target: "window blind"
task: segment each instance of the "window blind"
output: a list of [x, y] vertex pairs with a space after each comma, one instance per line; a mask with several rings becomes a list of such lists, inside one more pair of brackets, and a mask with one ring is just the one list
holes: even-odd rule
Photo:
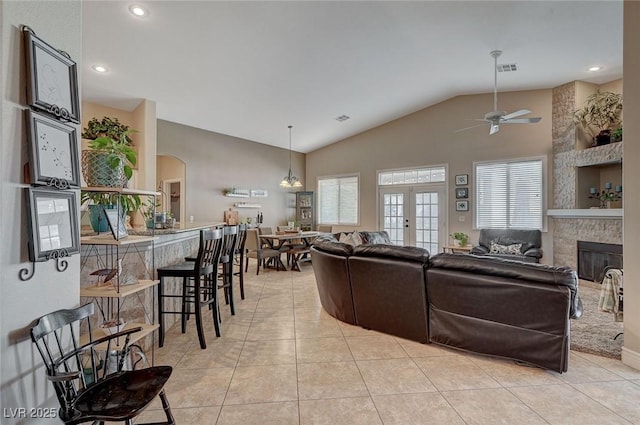
[[346, 176], [340, 177], [318, 178], [318, 224], [345, 225], [358, 225], [358, 207], [359, 201], [358, 184], [359, 176]]
[[521, 161], [484, 163], [475, 165], [476, 204], [475, 211], [476, 228], [497, 228], [542, 229], [543, 221], [543, 164], [541, 159]]

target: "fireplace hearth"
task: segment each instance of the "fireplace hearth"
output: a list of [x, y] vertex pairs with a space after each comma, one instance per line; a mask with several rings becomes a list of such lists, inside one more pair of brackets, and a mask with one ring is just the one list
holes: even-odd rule
[[608, 266], [616, 268], [623, 268], [623, 246], [619, 244], [613, 244], [584, 241], [577, 241], [578, 261], [578, 275], [580, 279], [601, 283], [603, 278], [605, 268]]

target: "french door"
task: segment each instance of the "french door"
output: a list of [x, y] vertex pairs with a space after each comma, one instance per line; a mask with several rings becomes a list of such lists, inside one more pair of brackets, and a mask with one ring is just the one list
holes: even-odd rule
[[420, 185], [395, 187], [383, 187], [379, 189], [379, 228], [383, 229], [388, 232], [392, 243], [399, 245], [407, 245], [425, 248], [432, 254], [438, 253], [447, 242], [446, 227], [446, 214], [445, 187], [439, 183], [434, 185]]

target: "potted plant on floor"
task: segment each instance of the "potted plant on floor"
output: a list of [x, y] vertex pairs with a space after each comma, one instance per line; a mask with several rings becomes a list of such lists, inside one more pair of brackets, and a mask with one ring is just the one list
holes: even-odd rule
[[119, 122], [117, 118], [103, 117], [101, 121], [94, 117], [89, 122], [82, 132], [82, 137], [89, 140], [89, 150], [82, 150], [82, 170], [84, 179], [88, 186], [124, 187], [133, 174], [133, 168], [137, 162], [137, 153], [132, 146], [132, 139], [128, 136], [135, 131], [128, 126]]
[[[594, 147], [611, 143], [611, 134], [621, 127], [621, 114], [623, 107], [621, 94], [610, 92], [601, 92], [598, 90], [588, 97], [583, 108], [574, 112], [573, 119], [574, 123], [580, 125], [592, 137]], [[596, 135], [594, 127], [599, 131]]]

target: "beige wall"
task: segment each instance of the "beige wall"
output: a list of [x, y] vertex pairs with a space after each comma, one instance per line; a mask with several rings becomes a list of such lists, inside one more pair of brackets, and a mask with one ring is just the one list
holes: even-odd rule
[[[543, 120], [536, 124], [520, 124], [502, 125], [499, 134], [488, 136], [488, 125], [461, 132], [455, 130], [473, 125], [467, 118], [479, 118], [492, 109], [493, 101], [492, 94], [460, 96], [441, 103], [313, 152], [307, 154], [307, 188], [316, 191], [317, 176], [360, 172], [360, 229], [377, 229], [376, 171], [385, 169], [447, 164], [450, 182], [448, 186], [448, 233], [462, 231], [470, 234], [472, 243], [477, 241], [479, 232], [472, 230], [474, 198], [472, 161], [479, 161], [539, 156], [551, 157], [551, 89], [520, 92], [498, 93], [498, 108], [509, 112], [524, 108], [532, 110], [531, 116], [541, 116]], [[471, 211], [462, 213], [455, 211], [455, 185], [451, 182], [457, 174], [469, 174], [470, 203]], [[551, 261], [553, 257], [551, 237], [545, 232], [543, 239], [545, 254], [543, 260]], [[547, 188], [551, 188], [551, 166], [547, 165]], [[549, 190], [547, 203], [551, 201], [551, 190]]]
[[640, 89], [640, 34], [640, 30], [637, 24], [640, 20], [640, 2], [625, 0], [624, 5], [624, 73], [625, 77], [624, 88], [624, 106], [627, 119], [624, 123], [624, 155], [627, 160], [623, 164], [624, 210], [624, 279], [624, 346], [622, 356], [623, 362], [640, 370], [640, 264], [638, 260], [640, 256], [640, 246], [637, 242], [640, 231], [640, 195], [635, 188], [640, 180], [640, 169], [636, 162], [640, 156]]
[[[235, 202], [259, 203], [264, 217], [264, 226], [275, 226], [286, 223], [286, 218], [294, 215], [294, 211], [289, 206], [294, 195], [282, 189], [278, 186], [283, 177], [287, 174], [289, 166], [289, 157], [288, 150], [161, 120], [158, 120], [158, 155], [170, 155], [186, 162], [186, 206], [185, 217], [194, 216], [195, 222], [222, 221], [224, 211], [232, 207]], [[267, 189], [269, 196], [265, 198], [232, 198], [223, 196], [224, 189], [234, 187], [241, 189]], [[304, 155], [294, 152], [292, 156], [292, 172], [299, 177], [304, 177]], [[255, 217], [258, 209], [238, 209], [240, 218]], [[283, 126], [283, 139], [288, 137], [286, 126]]]
[[[0, 396], [2, 409], [33, 408], [41, 406], [57, 406], [52, 386], [45, 379], [45, 371], [41, 366], [41, 361], [29, 338], [28, 329], [33, 320], [54, 310], [78, 306], [80, 283], [80, 255], [70, 256], [68, 270], [57, 273], [54, 261], [36, 263], [34, 277], [24, 283], [17, 278], [22, 267], [31, 270], [27, 252], [27, 220], [24, 206], [22, 165], [27, 161], [26, 136], [24, 130], [23, 111], [26, 107], [24, 55], [20, 24], [29, 25], [38, 36], [55, 47], [66, 51], [78, 63], [82, 63], [81, 24], [81, 3], [77, 1], [41, 2], [32, 1], [4, 1], [0, 3], [2, 53], [1, 58], [2, 115], [0, 157], [1, 188], [0, 193], [0, 233], [2, 240], [0, 247], [0, 352], [1, 363]], [[8, 418], [3, 415], [1, 421], [3, 425], [25, 423], [24, 419]], [[51, 419], [33, 420], [28, 423], [51, 423]], [[82, 68], [78, 66], [78, 81], [82, 80]]]

